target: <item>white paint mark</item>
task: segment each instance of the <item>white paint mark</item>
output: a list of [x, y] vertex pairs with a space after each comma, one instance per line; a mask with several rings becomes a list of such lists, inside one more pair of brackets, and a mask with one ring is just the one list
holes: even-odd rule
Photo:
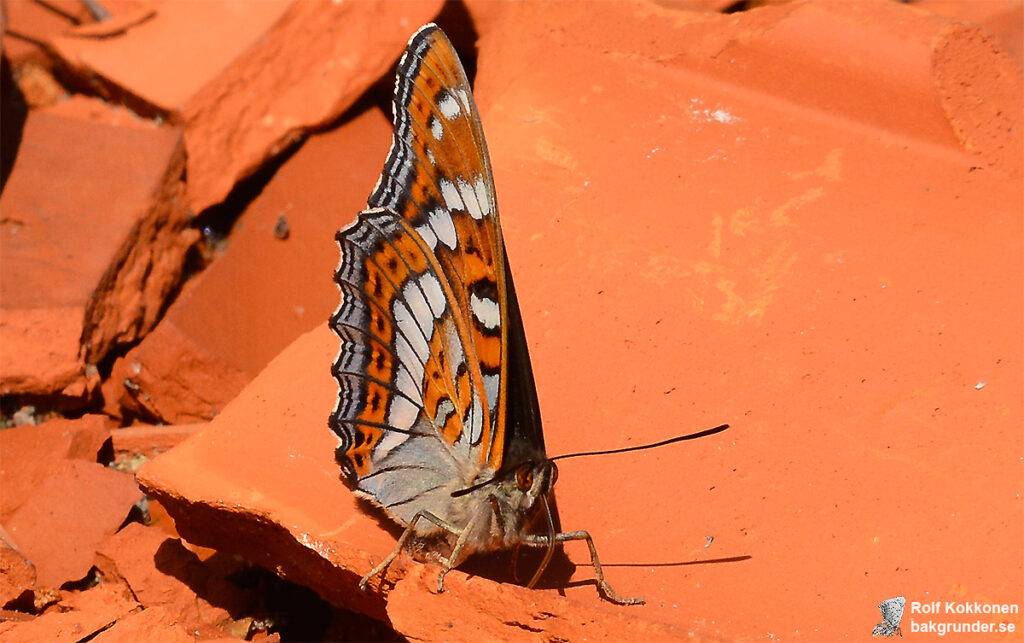
[[710, 113], [713, 120], [720, 122], [730, 124], [741, 120], [724, 109], [717, 109]]
[[487, 329], [494, 329], [500, 327], [500, 309], [498, 303], [488, 298], [482, 298], [473, 293], [470, 297], [470, 306], [477, 320]]

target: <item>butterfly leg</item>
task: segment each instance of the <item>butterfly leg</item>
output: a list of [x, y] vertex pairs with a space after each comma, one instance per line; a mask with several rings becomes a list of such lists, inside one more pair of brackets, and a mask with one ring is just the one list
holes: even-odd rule
[[451, 526], [439, 525], [458, 536], [452, 551], [438, 576], [437, 589], [439, 593], [443, 592], [443, 581], [448, 572], [462, 562], [468, 553], [463, 551], [468, 540], [469, 535], [474, 533], [478, 522], [487, 516], [490, 511], [500, 517], [496, 499], [492, 496], [490, 500], [490, 507], [485, 506], [480, 508], [470, 519], [465, 529], [459, 530]]
[[415, 515], [398, 540], [396, 546], [389, 555], [362, 578], [359, 583], [359, 588], [364, 591], [369, 580], [377, 575], [383, 574], [393, 561], [401, 552], [408, 540], [414, 532], [417, 522], [422, 518], [431, 522], [443, 529], [457, 535], [461, 535], [459, 530], [431, 513], [427, 511], [420, 511]]
[[[617, 593], [607, 582], [604, 577], [603, 569], [600, 563], [596, 548], [589, 533], [585, 531], [575, 531], [553, 534], [554, 542], [561, 543], [576, 540], [585, 540], [588, 546], [595, 574], [596, 581], [601, 592], [611, 601], [621, 605], [645, 604], [643, 597], [624, 597]], [[532, 535], [523, 541], [527, 545], [538, 547], [549, 547], [552, 537], [548, 535]]]

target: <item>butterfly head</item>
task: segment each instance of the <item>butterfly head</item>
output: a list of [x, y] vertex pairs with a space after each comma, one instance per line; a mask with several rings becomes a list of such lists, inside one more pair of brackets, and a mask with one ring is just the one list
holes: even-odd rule
[[544, 458], [534, 460], [526, 460], [513, 467], [504, 469], [476, 484], [456, 491], [451, 494], [455, 498], [471, 494], [479, 498], [490, 497], [497, 503], [505, 526], [506, 538], [521, 532], [536, 521], [542, 521], [543, 507], [548, 505], [548, 501], [558, 474], [557, 467], [551, 460]]
[[532, 531], [534, 527], [547, 532], [547, 524], [550, 520], [550, 499], [557, 476], [557, 466], [547, 459], [533, 461], [526, 461], [496, 477], [496, 488], [491, 492], [501, 506], [505, 524], [505, 536], [511, 544], [519, 540], [519, 534]]
[[506, 485], [510, 486], [514, 484], [516, 492], [530, 499], [530, 506], [540, 497], [548, 495], [552, 490], [558, 474], [557, 466], [552, 461], [545, 459], [538, 461], [528, 461], [515, 468]]

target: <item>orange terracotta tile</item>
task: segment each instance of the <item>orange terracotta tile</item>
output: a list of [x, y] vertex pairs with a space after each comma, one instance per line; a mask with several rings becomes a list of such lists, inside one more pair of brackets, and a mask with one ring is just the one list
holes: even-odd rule
[[[322, 323], [337, 306], [337, 289], [328, 277], [338, 261], [333, 234], [344, 218], [365, 206], [366, 186], [373, 184], [390, 144], [390, 125], [378, 109], [368, 110], [336, 129], [313, 136], [279, 170], [257, 198], [241, 216], [222, 254], [184, 290], [154, 333], [117, 362], [103, 395], [132, 411], [178, 424], [212, 418], [281, 350], [298, 335]], [[283, 240], [274, 230], [283, 219], [290, 232]]]
[[141, 122], [121, 111], [88, 99], [75, 99], [53, 110], [33, 111], [26, 122], [15, 165], [0, 200], [5, 217], [0, 238], [4, 260], [0, 266], [0, 341], [4, 346], [4, 370], [0, 378], [0, 389], [5, 393], [36, 395], [60, 393], [70, 398], [84, 398], [98, 380], [93, 364], [119, 343], [134, 341], [154, 325], [168, 295], [180, 278], [184, 253], [195, 239], [195, 232], [186, 229], [187, 214], [174, 196], [182, 189], [183, 152], [177, 131]]
[[1017, 64], [1018, 68], [1024, 69], [1024, 4], [1016, 0], [913, 0], [913, 6], [941, 15], [950, 17], [983, 28], [998, 38], [1000, 44]]
[[96, 565], [106, 577], [123, 580], [141, 605], [147, 608], [163, 608], [171, 619], [193, 635], [197, 633], [205, 637], [218, 635], [223, 627], [232, 621], [231, 612], [244, 608], [247, 600], [245, 593], [229, 582], [215, 575], [176, 539], [168, 537], [162, 530], [132, 523], [107, 540], [97, 554]]
[[94, 643], [119, 643], [125, 641], [145, 641], [149, 643], [194, 643], [196, 638], [193, 632], [187, 632], [179, 621], [169, 611], [161, 607], [157, 606], [141, 610], [120, 618], [114, 625], [99, 633], [90, 640]]
[[38, 643], [42, 641], [53, 643], [77, 643], [103, 630], [139, 608], [122, 585], [102, 583], [82, 592], [71, 592], [62, 600], [61, 608], [46, 613], [30, 621], [14, 621], [0, 622], [0, 635], [6, 643]]
[[116, 531], [127, 516], [133, 504], [141, 499], [141, 494], [132, 477], [109, 469], [100, 464], [75, 460], [66, 460], [25, 500], [4, 524], [20, 551], [37, 568], [37, 586], [55, 588], [68, 581], [79, 581], [89, 572], [96, 549], [103, 540]]
[[[538, 384], [549, 454], [641, 444], [729, 421], [729, 432], [684, 446], [563, 463], [557, 490], [562, 527], [591, 531], [616, 589], [648, 598], [645, 607], [612, 608], [595, 593], [583, 548], [566, 548], [577, 567], [560, 600], [553, 589], [522, 591], [453, 571], [448, 595], [436, 596], [418, 566], [402, 558], [379, 593], [359, 593], [357, 578], [393, 547], [394, 532], [362, 508], [340, 482], [325, 421], [337, 392], [328, 368], [338, 341], [322, 326], [285, 349], [201, 434], [144, 467], [139, 480], [167, 506], [186, 539], [242, 554], [318, 591], [331, 602], [381, 617], [417, 639], [460, 637], [439, 614], [450, 607], [482, 631], [529, 635], [502, 622], [545, 628], [523, 606], [530, 596], [557, 606], [562, 623], [588, 623], [612, 637], [637, 632], [731, 639], [778, 637], [828, 640], [869, 635], [882, 599], [895, 595], [1020, 603], [1021, 521], [1015, 494], [1021, 443], [1022, 218], [1020, 77], [1009, 58], [981, 31], [895, 2], [799, 2], [725, 16], [675, 11], [647, 3], [586, 3], [471, 5], [480, 32], [477, 92], [493, 161], [503, 225]], [[923, 618], [908, 611], [903, 628]]]
[[190, 207], [197, 213], [223, 200], [237, 181], [248, 175], [307, 130], [333, 121], [384, 73], [404, 45], [409, 27], [429, 20], [440, 8], [439, 0], [396, 3], [385, 1], [356, 3], [276, 1], [252, 3], [241, 0], [222, 0], [201, 3], [155, 2], [156, 15], [111, 38], [58, 37], [50, 45], [77, 76], [110, 97], [130, 102], [137, 108], [185, 124], [188, 153], [188, 197]]
[[86, 415], [79, 419], [54, 419], [36, 426], [26, 425], [4, 429], [0, 433], [0, 485], [3, 491], [0, 495], [0, 522], [6, 521], [16, 509], [36, 491], [59, 468], [64, 459], [77, 459], [95, 463], [104, 445], [110, 438], [109, 420], [103, 415]]
[[112, 440], [115, 458], [119, 459], [128, 458], [141, 455], [147, 458], [151, 458], [169, 450], [198, 432], [203, 425], [160, 425], [156, 426], [140, 425], [117, 429], [111, 432], [110, 436]]
[[27, 59], [42, 59], [45, 55], [39, 45], [53, 35], [63, 33], [77, 24], [92, 20], [84, 5], [76, 0], [54, 0], [44, 3], [33, 0], [6, 0], [4, 12], [3, 54], [8, 60], [19, 63]]
[[0, 524], [0, 604], [5, 606], [20, 597], [35, 586], [36, 574], [34, 566], [22, 555], [13, 539]]

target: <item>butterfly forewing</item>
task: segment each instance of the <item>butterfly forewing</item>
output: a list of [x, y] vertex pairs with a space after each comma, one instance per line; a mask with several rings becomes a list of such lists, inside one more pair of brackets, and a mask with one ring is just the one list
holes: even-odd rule
[[[448, 39], [432, 24], [414, 35], [400, 64], [395, 92], [395, 138], [381, 177], [368, 202], [370, 208], [338, 235], [343, 258], [335, 277], [344, 298], [331, 323], [343, 341], [334, 369], [341, 393], [330, 425], [341, 440], [337, 456], [349, 480], [407, 521], [414, 507], [429, 508], [432, 493], [443, 503], [442, 487], [470, 484], [484, 468], [499, 469], [505, 450], [505, 393], [508, 314], [505, 287], [506, 265], [486, 147], [468, 80]], [[534, 410], [537, 404], [527, 361], [527, 372]], [[523, 335], [516, 308], [513, 332]], [[521, 336], [516, 344], [525, 355], [525, 341]], [[539, 418], [539, 413], [527, 410], [526, 416]]]
[[382, 177], [369, 200], [370, 207], [386, 207], [409, 221], [436, 257], [452, 289], [455, 306], [467, 328], [464, 338], [472, 383], [480, 387], [479, 396], [485, 403], [485, 431], [477, 457], [495, 468], [500, 465], [503, 445], [502, 394], [504, 379], [504, 255], [488, 155], [475, 103], [466, 75], [450, 42], [433, 24], [420, 30], [411, 40], [398, 69], [394, 99], [395, 137]]

